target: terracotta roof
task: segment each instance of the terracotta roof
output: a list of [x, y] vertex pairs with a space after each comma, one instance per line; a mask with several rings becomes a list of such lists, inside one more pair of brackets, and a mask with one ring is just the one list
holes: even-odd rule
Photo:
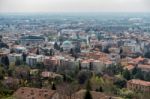
[[150, 65], [147, 65], [139, 64], [138, 67], [144, 69], [150, 69]]
[[144, 61], [144, 58], [140, 57], [133, 59], [130, 61], [129, 62], [129, 63], [138, 64], [140, 62]]
[[42, 75], [41, 73], [42, 77], [49, 77], [53, 78], [58, 77], [62, 77], [62, 75], [51, 72], [45, 71], [43, 73], [42, 71]]
[[[110, 96], [107, 95], [103, 93], [94, 91], [91, 91], [92, 98], [95, 99], [109, 99], [111, 97], [111, 99], [119, 99], [111, 96]], [[83, 99], [85, 94], [86, 90], [81, 90], [76, 93], [75, 94], [77, 99]]]
[[128, 83], [136, 84], [146, 86], [150, 86], [150, 82], [137, 79], [131, 79], [133, 80], [129, 80]]
[[128, 65], [123, 68], [125, 69], [131, 70], [135, 67], [133, 65]]
[[14, 94], [14, 97], [17, 99], [51, 99], [51, 98], [55, 93], [55, 91], [46, 89], [31, 88], [27, 87], [23, 87], [19, 88]]

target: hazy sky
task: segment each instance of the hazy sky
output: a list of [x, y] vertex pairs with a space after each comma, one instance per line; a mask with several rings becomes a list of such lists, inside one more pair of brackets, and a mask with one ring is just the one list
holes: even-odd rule
[[150, 12], [150, 0], [0, 0], [0, 12]]

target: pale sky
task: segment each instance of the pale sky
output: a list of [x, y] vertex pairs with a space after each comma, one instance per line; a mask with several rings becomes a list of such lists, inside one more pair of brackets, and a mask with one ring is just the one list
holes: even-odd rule
[[150, 0], [0, 0], [0, 12], [150, 12]]

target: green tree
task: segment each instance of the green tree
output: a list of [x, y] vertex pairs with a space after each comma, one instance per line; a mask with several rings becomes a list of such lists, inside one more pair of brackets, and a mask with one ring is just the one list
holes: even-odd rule
[[37, 68], [42, 70], [43, 68], [44, 70], [44, 64], [42, 62], [38, 62], [36, 65]]
[[103, 89], [100, 85], [99, 90], [99, 92], [103, 92]]
[[91, 76], [92, 75], [90, 71], [87, 71], [83, 70], [79, 72], [78, 75], [78, 80], [80, 84], [84, 84]]
[[93, 99], [91, 94], [89, 90], [86, 90], [85, 94], [84, 99]]
[[150, 52], [146, 52], [148, 53], [145, 53], [144, 57], [146, 58], [150, 58]]
[[139, 79], [143, 80], [144, 78], [143, 71], [142, 73], [141, 69], [137, 69], [139, 70], [137, 72], [134, 76], [135, 79]]
[[56, 41], [54, 44], [54, 49], [59, 50], [60, 48], [58, 44], [57, 43]]
[[149, 81], [150, 81], [150, 72], [147, 72], [145, 75], [144, 80]]
[[40, 53], [39, 48], [37, 48], [36, 54], [39, 55]]
[[132, 71], [132, 75], [135, 75], [136, 74], [138, 70], [137, 66], [135, 67], [134, 67]]
[[15, 64], [17, 66], [21, 65], [22, 62], [20, 61], [22, 60], [16, 59]]
[[86, 84], [86, 89], [90, 91], [91, 89], [92, 91], [91, 83], [89, 79]]
[[51, 88], [52, 90], [56, 90], [56, 87], [54, 83], [52, 83], [52, 87]]
[[9, 68], [9, 60], [8, 56], [5, 56], [1, 58], [1, 62], [4, 66], [6, 70], [7, 69]]
[[53, 56], [55, 53], [53, 49], [50, 49], [50, 56]]
[[127, 69], [125, 69], [122, 74], [125, 79], [130, 80], [131, 79], [131, 75], [129, 70]]
[[5, 74], [4, 68], [2, 67], [0, 67], [0, 80], [4, 78]]
[[24, 64], [26, 61], [27, 54], [23, 53], [22, 55], [23, 59]]

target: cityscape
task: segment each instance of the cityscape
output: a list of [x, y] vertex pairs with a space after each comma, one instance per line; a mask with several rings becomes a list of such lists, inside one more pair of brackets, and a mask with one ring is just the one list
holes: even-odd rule
[[[16, 10], [4, 11], [4, 0], [1, 1], [0, 8], [0, 99], [150, 99], [150, 13], [143, 9], [139, 11], [136, 9], [131, 9], [134, 10], [130, 12], [120, 10], [101, 12], [93, 12], [88, 9], [84, 12], [76, 11], [56, 12], [36, 12], [35, 8], [28, 12], [25, 10], [20, 11]], [[122, 0], [120, 4], [125, 4]], [[95, 6], [97, 1], [93, 1]], [[40, 0], [38, 1], [45, 2]], [[50, 1], [52, 0], [45, 0]], [[139, 0], [132, 0], [137, 1]]]

